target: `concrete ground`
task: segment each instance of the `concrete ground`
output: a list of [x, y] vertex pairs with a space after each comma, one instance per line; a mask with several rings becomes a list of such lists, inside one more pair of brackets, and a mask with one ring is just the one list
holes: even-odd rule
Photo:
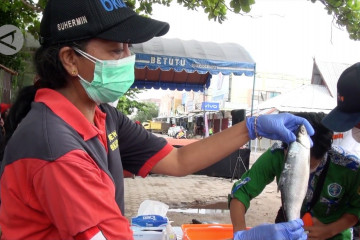
[[[190, 175], [183, 177], [174, 177], [159, 175], [151, 175], [145, 178], [138, 177], [125, 179], [125, 215], [129, 220], [136, 215], [140, 205], [145, 199], [160, 201], [170, 206], [167, 215], [173, 226], [180, 226], [187, 223], [192, 223], [193, 219], [202, 222], [215, 223], [231, 223], [229, 212], [227, 208], [227, 197], [233, 184], [230, 179], [204, 176], [205, 175]], [[267, 222], [273, 222], [280, 204], [280, 193], [277, 192], [277, 187], [275, 181], [264, 189], [263, 193], [253, 200], [249, 209], [246, 215], [247, 225], [252, 226]], [[250, 166], [256, 159], [260, 153], [251, 153], [250, 162]]]

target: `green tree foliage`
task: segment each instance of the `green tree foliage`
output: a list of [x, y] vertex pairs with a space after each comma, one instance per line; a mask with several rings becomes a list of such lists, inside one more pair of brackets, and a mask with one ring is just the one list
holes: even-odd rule
[[[21, 0], [0, 0], [0, 26], [7, 25], [13, 25], [17, 27], [23, 31], [23, 33], [30, 30], [34, 31], [38, 29], [39, 20], [36, 20], [37, 14], [34, 9], [29, 6], [25, 5]], [[0, 54], [0, 64], [2, 64], [9, 68], [18, 72], [24, 69], [24, 60], [28, 59], [31, 56], [21, 51], [16, 54], [8, 56], [6, 55]]]
[[[332, 15], [334, 19], [334, 23], [343, 28], [346, 28], [349, 34], [349, 38], [355, 40], [360, 40], [360, 0], [310, 0], [314, 3], [318, 1], [322, 3], [327, 14]], [[232, 0], [228, 1], [222, 0], [177, 0], [177, 3], [185, 7], [190, 10], [197, 10], [201, 7], [207, 15], [209, 20], [213, 20], [221, 23], [226, 20], [227, 11], [231, 11], [236, 13], [243, 14], [250, 13], [252, 5], [255, 4], [255, 0]], [[139, 0], [140, 5], [135, 11], [151, 15], [152, 11], [152, 4], [162, 4], [170, 7], [171, 0]], [[130, 6], [135, 8], [137, 0], [130, 0]]]
[[136, 95], [143, 92], [145, 90], [141, 90], [136, 88], [132, 88], [127, 91], [125, 95], [120, 98], [117, 107], [118, 110], [127, 115], [130, 115], [136, 111], [137, 113], [134, 118], [134, 120], [138, 120], [141, 122], [148, 120], [150, 120], [154, 117], [158, 116], [159, 109], [156, 105], [152, 103], [142, 102], [137, 101], [137, 97]]
[[144, 109], [143, 110], [139, 110], [136, 115], [135, 114], [134, 120], [138, 120], [138, 121], [142, 122], [146, 121], [151, 120], [156, 117], [158, 116], [159, 110], [157, 105], [153, 103], [146, 103], [146, 105]]
[[137, 96], [135, 96], [143, 91], [137, 88], [130, 88], [125, 94], [125, 95], [120, 98], [117, 105], [117, 109], [126, 115], [131, 115], [137, 108], [137, 111], [146, 111], [147, 107], [147, 104], [142, 102], [137, 101]]
[[[349, 38], [355, 40], [360, 40], [360, 4], [359, 0], [311, 0], [314, 4], [316, 1], [320, 1], [325, 7], [326, 14], [332, 15], [334, 19], [334, 23], [338, 25], [339, 27], [346, 28], [349, 34]], [[195, 10], [199, 8], [203, 8], [205, 13], [207, 13], [209, 20], [213, 20], [217, 21], [221, 23], [226, 19], [226, 15], [227, 11], [232, 11], [236, 13], [242, 14], [249, 13], [253, 4], [255, 4], [255, 0], [230, 0], [228, 6], [224, 0], [202, 0], [198, 1], [192, 0], [177, 0], [178, 3], [189, 9]]]
[[[325, 12], [326, 12], [334, 17], [334, 23], [341, 27], [346, 28], [349, 34], [349, 38], [356, 40], [360, 40], [360, 0], [311, 0], [313, 2], [320, 1], [324, 6]], [[226, 20], [227, 11], [231, 11], [240, 14], [246, 14], [251, 12], [251, 7], [255, 4], [255, 0], [175, 0], [178, 4], [183, 6], [190, 10], [195, 10], [202, 9], [208, 15], [208, 19], [220, 22], [221, 23]], [[34, 15], [40, 13], [48, 0], [40, 0], [36, 4], [34, 0], [0, 0], [0, 16], [9, 13], [16, 13], [16, 17], [19, 15], [18, 21], [23, 23], [23, 30], [27, 25], [27, 30], [36, 37], [37, 30], [39, 29], [39, 20], [34, 19]], [[141, 14], [148, 15], [152, 15], [152, 8], [153, 4], [161, 4], [169, 7], [172, 0], [127, 0], [126, 2], [129, 7], [133, 8], [137, 12]]]
[[[350, 39], [359, 40], [360, 38], [360, 2], [357, 0], [318, 0], [323, 3], [328, 13], [334, 16], [334, 19], [339, 26], [346, 28], [349, 34]], [[312, 0], [310, 1], [314, 2], [317, 0]]]

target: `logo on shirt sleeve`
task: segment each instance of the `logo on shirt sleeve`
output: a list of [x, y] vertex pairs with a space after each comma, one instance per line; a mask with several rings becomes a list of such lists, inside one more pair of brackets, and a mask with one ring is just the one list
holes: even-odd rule
[[110, 149], [113, 151], [116, 151], [114, 150], [118, 149], [118, 140], [117, 136], [118, 137], [116, 132], [115, 130], [109, 134], [108, 133], [108, 137], [110, 145]]
[[231, 193], [232, 195], [244, 185], [250, 181], [251, 179], [250, 177], [246, 177], [246, 178], [240, 181], [239, 181], [236, 183], [234, 188], [233, 188]]

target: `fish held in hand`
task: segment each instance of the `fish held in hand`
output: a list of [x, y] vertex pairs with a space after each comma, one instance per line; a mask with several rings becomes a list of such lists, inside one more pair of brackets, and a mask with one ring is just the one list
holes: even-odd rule
[[309, 177], [310, 165], [310, 138], [308, 134], [304, 125], [300, 125], [296, 133], [296, 141], [292, 142], [289, 146], [286, 154], [284, 166], [283, 170], [280, 176], [278, 187], [281, 193], [282, 204], [286, 220], [289, 221], [294, 220], [300, 218], [301, 207], [307, 191]]

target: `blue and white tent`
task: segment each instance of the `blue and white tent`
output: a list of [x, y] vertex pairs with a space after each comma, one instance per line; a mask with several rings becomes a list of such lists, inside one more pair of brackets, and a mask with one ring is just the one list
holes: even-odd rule
[[192, 40], [171, 39], [163, 38], [154, 38], [144, 43], [132, 45], [131, 51], [136, 53], [135, 76], [135, 82], [132, 87], [151, 89], [159, 89], [204, 91], [205, 88], [209, 87], [211, 76], [220, 73], [227, 75], [231, 74], [238, 75], [255, 76], [255, 63], [248, 52], [240, 45], [235, 43], [225, 43], [203, 42]]

